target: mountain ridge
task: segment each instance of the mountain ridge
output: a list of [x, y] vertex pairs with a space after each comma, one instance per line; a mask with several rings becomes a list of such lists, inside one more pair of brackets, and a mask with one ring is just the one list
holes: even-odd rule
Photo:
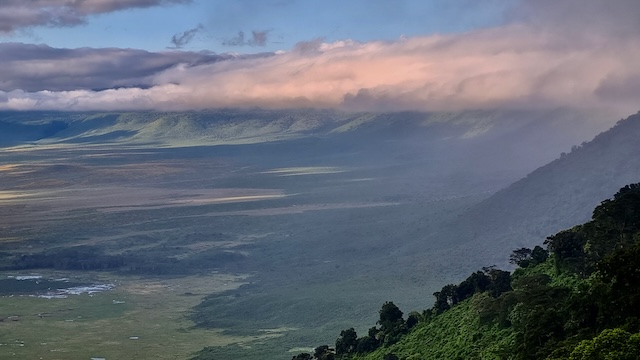
[[591, 215], [587, 209], [595, 207], [602, 198], [607, 198], [624, 185], [640, 179], [640, 145], [637, 141], [640, 136], [640, 112], [618, 122], [609, 130], [599, 134], [594, 139], [579, 146], [574, 146], [572, 151], [537, 169], [473, 207], [466, 214], [469, 218], [469, 227], [493, 232], [499, 229], [504, 230], [508, 227], [529, 229], [531, 237], [546, 236], [577, 223], [586, 221]]

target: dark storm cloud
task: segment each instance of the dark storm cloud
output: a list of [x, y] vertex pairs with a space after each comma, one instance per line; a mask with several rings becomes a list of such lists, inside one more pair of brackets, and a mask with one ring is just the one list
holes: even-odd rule
[[257, 31], [255, 30], [251, 32], [251, 38], [246, 38], [245, 34], [242, 30], [238, 32], [237, 36], [225, 40], [221, 43], [226, 46], [259, 46], [263, 47], [267, 44], [269, 30]]
[[177, 51], [158, 53], [132, 49], [102, 48], [59, 49], [43, 45], [34, 45], [18, 43], [0, 43], [0, 90], [9, 91], [15, 89], [20, 89], [30, 92], [43, 90], [58, 91], [85, 89], [99, 89], [136, 86], [143, 87], [152, 85], [151, 77], [162, 71], [180, 65], [186, 68], [231, 58], [227, 55], [216, 55], [208, 53], [184, 52]]
[[41, 26], [62, 27], [75, 26], [86, 22], [86, 18], [91, 15], [105, 13], [134, 8], [143, 8], [192, 2], [192, 0], [1, 0], [0, 5], [0, 32], [12, 32], [18, 29], [34, 26]]
[[192, 29], [173, 35], [171, 42], [174, 45], [168, 48], [175, 49], [179, 49], [185, 46], [192, 41], [196, 34], [201, 31], [204, 30], [204, 26], [201, 24], [196, 27]]

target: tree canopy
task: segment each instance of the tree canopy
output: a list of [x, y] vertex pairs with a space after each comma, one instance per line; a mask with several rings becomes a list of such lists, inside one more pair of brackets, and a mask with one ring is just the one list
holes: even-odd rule
[[370, 328], [367, 335], [359, 338], [353, 328], [342, 331], [336, 342], [335, 356], [339, 359], [397, 359], [408, 360], [430, 358], [454, 359], [459, 358], [511, 358], [519, 360], [550, 359], [589, 360], [593, 359], [618, 360], [637, 359], [640, 352], [640, 183], [623, 187], [612, 199], [603, 201], [594, 211], [591, 221], [548, 237], [542, 246], [515, 249], [508, 260], [518, 268], [512, 273], [489, 266], [475, 272], [459, 284], [447, 284], [434, 294], [435, 300], [433, 307], [422, 312], [412, 312], [405, 322], [402, 311], [391, 301], [385, 302], [379, 312], [378, 326]]

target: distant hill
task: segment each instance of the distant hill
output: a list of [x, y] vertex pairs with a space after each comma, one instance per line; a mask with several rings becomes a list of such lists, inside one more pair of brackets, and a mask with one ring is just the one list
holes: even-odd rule
[[14, 123], [0, 120], [0, 146], [6, 146], [15, 145], [35, 141], [52, 136], [66, 128], [68, 126], [65, 122], [59, 121], [52, 121], [36, 124]]
[[296, 109], [282, 110], [238, 109], [219, 109], [204, 111], [164, 112], [67, 113], [63, 112], [0, 112], [0, 146], [27, 144], [44, 145], [119, 145], [143, 147], [182, 147], [251, 144], [301, 139], [318, 138], [337, 143], [355, 145], [364, 151], [385, 152], [399, 150], [392, 156], [400, 157], [402, 161], [436, 156], [445, 168], [437, 170], [454, 172], [462, 168], [477, 168], [487, 173], [496, 172], [495, 177], [504, 177], [507, 168], [511, 180], [553, 159], [561, 152], [609, 127], [611, 123], [594, 113], [588, 114], [563, 109], [542, 111], [491, 110], [450, 113], [401, 112], [397, 113], [350, 113], [331, 110]]
[[[222, 141], [242, 141], [259, 142], [267, 140], [309, 136], [333, 136], [356, 133], [367, 136], [401, 139], [419, 133], [423, 140], [461, 138], [468, 139], [501, 136], [524, 130], [522, 137], [544, 143], [545, 138], [552, 139], [562, 133], [563, 137], [581, 141], [590, 134], [608, 128], [607, 122], [593, 123], [599, 117], [569, 110], [512, 111], [492, 110], [448, 113], [438, 112], [352, 113], [329, 110], [299, 109], [275, 110], [249, 109], [218, 109], [219, 110], [171, 112], [66, 112], [0, 111], [0, 122], [4, 127], [3, 135], [8, 137], [21, 131], [20, 126], [44, 126], [53, 122], [67, 126], [42, 134], [52, 142], [113, 142], [169, 144], [178, 141], [207, 142], [211, 144]], [[540, 132], [541, 129], [554, 131]]]
[[[440, 242], [455, 246], [482, 248], [478, 255], [482, 259], [491, 250], [499, 259], [514, 246], [526, 246], [533, 241], [588, 218], [588, 209], [623, 185], [640, 180], [640, 149], [636, 142], [640, 128], [637, 114], [582, 146], [575, 146], [615, 123], [602, 114], [577, 112], [564, 109], [531, 111], [491, 110], [444, 113], [405, 112], [393, 113], [350, 113], [331, 110], [296, 109], [282, 110], [240, 109], [219, 109], [204, 111], [167, 112], [0, 112], [0, 147], [19, 145], [93, 146], [97, 145], [147, 147], [200, 147], [226, 145], [234, 147], [233, 154], [260, 154], [262, 162], [285, 158], [295, 165], [321, 155], [325, 166], [355, 166], [373, 168], [371, 174], [411, 178], [429, 188], [435, 180], [442, 183], [442, 197], [489, 194], [556, 158], [563, 152], [570, 152], [475, 206], [454, 225], [456, 231], [418, 228], [408, 238], [422, 240], [436, 233], [437, 240], [429, 239], [428, 246]], [[399, 252], [415, 253], [414, 242], [408, 242]], [[469, 178], [479, 179], [473, 188], [462, 188]], [[499, 252], [486, 244], [500, 246], [504, 252]], [[270, 142], [277, 146], [260, 146]]]
[[610, 197], [623, 185], [640, 181], [640, 112], [618, 122], [613, 128], [596, 136], [592, 141], [573, 147], [572, 151], [539, 168], [528, 175], [473, 207], [462, 217], [468, 237], [476, 242], [479, 247], [497, 248], [509, 251], [506, 247], [530, 246], [545, 237], [574, 224], [586, 221], [590, 218], [592, 209], [604, 198]]

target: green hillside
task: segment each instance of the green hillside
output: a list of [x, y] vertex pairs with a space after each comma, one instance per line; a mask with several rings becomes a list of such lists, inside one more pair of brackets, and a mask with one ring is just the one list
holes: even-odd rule
[[[561, 110], [535, 111], [503, 111], [493, 110], [450, 113], [435, 112], [355, 113], [330, 110], [299, 109], [277, 110], [245, 109], [220, 109], [208, 111], [159, 112], [150, 111], [130, 112], [24, 112], [0, 111], [0, 138], [14, 139], [16, 143], [38, 141], [42, 144], [124, 144], [133, 145], [152, 144], [158, 146], [188, 146], [226, 144], [256, 143], [313, 136], [346, 136], [356, 134], [369, 140], [405, 140], [413, 137], [421, 141], [453, 139], [482, 139], [502, 142], [502, 149], [513, 151], [522, 146], [526, 147], [537, 146], [537, 156], [544, 154], [546, 158], [557, 156], [560, 148], [567, 150], [571, 144], [581, 141], [609, 127], [610, 123], [603, 114], [585, 114], [577, 111]], [[510, 140], [517, 139], [515, 148]]]
[[623, 187], [612, 199], [604, 201], [594, 209], [591, 221], [548, 237], [542, 247], [516, 249], [510, 256], [510, 262], [518, 267], [512, 274], [490, 266], [474, 273], [458, 285], [447, 285], [434, 294], [436, 300], [433, 307], [419, 313], [413, 312], [407, 317], [391, 302], [384, 303], [377, 324], [359, 338], [353, 329], [342, 331], [334, 346], [317, 347], [315, 354], [301, 353], [292, 359], [368, 359], [372, 360], [413, 359], [585, 359], [637, 359], [640, 347], [640, 183]]

